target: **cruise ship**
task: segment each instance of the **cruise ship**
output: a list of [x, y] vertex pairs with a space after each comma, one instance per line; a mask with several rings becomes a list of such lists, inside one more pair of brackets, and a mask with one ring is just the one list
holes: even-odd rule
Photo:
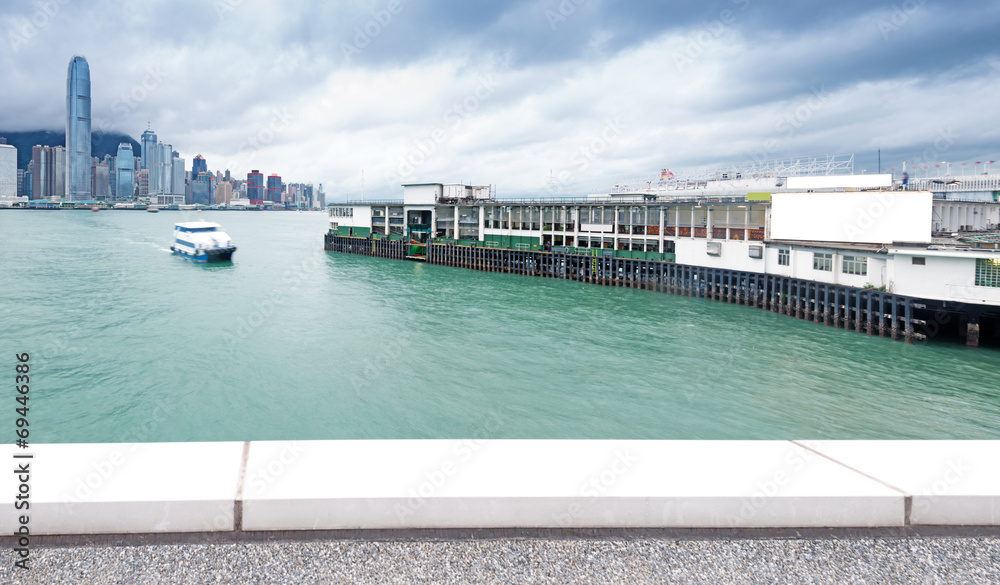
[[891, 174], [854, 174], [852, 157], [816, 157], [724, 168], [683, 178], [664, 170], [660, 176], [622, 182], [605, 193], [581, 197], [529, 197], [499, 200], [490, 186], [436, 183], [404, 184], [401, 200], [330, 203], [325, 248], [331, 250], [620, 286], [640, 287], [749, 304], [807, 319], [912, 341], [947, 332], [965, 337], [968, 345], [978, 345], [981, 337], [1000, 340], [1000, 175], [895, 180]]
[[199, 262], [224, 261], [231, 260], [232, 256], [236, 249], [229, 235], [221, 230], [221, 226], [213, 222], [186, 222], [175, 224], [174, 233], [174, 242], [170, 249], [177, 255]]

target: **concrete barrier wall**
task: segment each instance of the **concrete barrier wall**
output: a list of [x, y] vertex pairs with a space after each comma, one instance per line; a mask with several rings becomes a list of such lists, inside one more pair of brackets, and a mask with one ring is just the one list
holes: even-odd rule
[[41, 444], [27, 450], [0, 446], [0, 456], [19, 465], [29, 464], [29, 509], [14, 508], [24, 478], [9, 472], [0, 474], [0, 532], [13, 535], [27, 514], [31, 535], [130, 534], [368, 529], [483, 528], [805, 528], [1000, 525], [1000, 441], [712, 441], [406, 440], [402, 441], [308, 441], [106, 444]]

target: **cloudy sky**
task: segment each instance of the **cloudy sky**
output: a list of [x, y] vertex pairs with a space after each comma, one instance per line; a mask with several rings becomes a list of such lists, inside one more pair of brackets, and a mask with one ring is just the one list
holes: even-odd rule
[[820, 154], [855, 154], [855, 171], [876, 172], [878, 148], [885, 168], [952, 163], [952, 173], [973, 173], [974, 162], [1000, 159], [1000, 2], [941, 0], [806, 2], [799, 0], [722, 0], [703, 2], [568, 0], [490, 1], [347, 0], [343, 1], [210, 0], [116, 1], [42, 0], [0, 4], [0, 129], [64, 129], [66, 68], [74, 53], [90, 62], [94, 127], [140, 135], [148, 123], [188, 161], [202, 153], [211, 170], [278, 172], [287, 181], [323, 182], [329, 200], [357, 199], [364, 183], [365, 198], [399, 196], [403, 182], [461, 182], [496, 185], [498, 196], [575, 195], [604, 190], [623, 179], [706, 165]]

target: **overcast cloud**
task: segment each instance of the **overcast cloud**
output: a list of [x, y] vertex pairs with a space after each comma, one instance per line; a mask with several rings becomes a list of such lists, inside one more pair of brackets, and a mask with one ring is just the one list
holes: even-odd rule
[[882, 149], [883, 168], [922, 165], [971, 163], [1000, 157], [1000, 3], [955, 1], [837, 2], [733, 0], [699, 3], [573, 0], [474, 3], [453, 1], [363, 0], [342, 2], [246, 0], [103, 1], [49, 0], [0, 4], [0, 130], [64, 129], [66, 68], [73, 54], [85, 55], [91, 67], [94, 127], [139, 136], [148, 123], [188, 161], [202, 153], [212, 171], [230, 169], [241, 178], [252, 168], [293, 181], [323, 183], [330, 201], [359, 198], [364, 170], [366, 197], [399, 197], [402, 182], [464, 182], [496, 185], [500, 196], [575, 195], [607, 189], [622, 178], [657, 174], [660, 169], [817, 154], [856, 154], [856, 171], [877, 171], [876, 150]]

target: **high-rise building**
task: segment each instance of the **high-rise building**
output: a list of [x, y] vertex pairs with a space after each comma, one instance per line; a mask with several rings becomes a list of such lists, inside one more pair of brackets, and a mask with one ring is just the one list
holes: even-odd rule
[[49, 147], [36, 145], [32, 149], [32, 194], [35, 199], [42, 199], [57, 200], [64, 197], [66, 190], [66, 150], [61, 146]]
[[258, 169], [253, 169], [247, 176], [247, 195], [253, 204], [261, 204], [265, 197], [264, 178], [263, 174]]
[[140, 143], [141, 169], [150, 168], [150, 148], [157, 144], [157, 136], [149, 127], [147, 130], [142, 133]]
[[318, 189], [316, 195], [316, 200], [313, 207], [325, 208], [326, 204], [325, 199], [325, 193], [322, 184], [318, 184]]
[[148, 161], [143, 161], [143, 168], [149, 170], [149, 193], [157, 195], [166, 194], [172, 194], [173, 190], [172, 184], [173, 180], [173, 150], [171, 144], [157, 143], [148, 146]]
[[0, 199], [13, 199], [18, 195], [17, 182], [17, 152], [15, 146], [4, 144], [0, 144]]
[[136, 186], [137, 184], [136, 196], [144, 198], [149, 196], [150, 193], [149, 188], [149, 183], [150, 169], [141, 169], [136, 172]]
[[66, 165], [65, 169], [66, 197], [70, 200], [91, 200], [91, 90], [89, 65], [83, 56], [74, 56], [70, 62], [67, 75]]
[[192, 168], [191, 174], [192, 180], [196, 179], [200, 173], [208, 171], [207, 164], [206, 160], [199, 154], [193, 159]]
[[18, 197], [23, 196], [24, 188], [24, 182], [26, 171], [22, 169], [17, 169], [17, 193]]
[[270, 174], [267, 179], [267, 200], [274, 202], [282, 202], [282, 186], [281, 177], [276, 174]]
[[218, 205], [228, 205], [232, 197], [233, 191], [231, 182], [226, 181], [221, 181], [216, 186], [214, 202]]
[[213, 202], [213, 194], [214, 178], [207, 172], [201, 172], [192, 182], [191, 186], [192, 190], [192, 204], [211, 205]]
[[96, 200], [104, 200], [110, 198], [110, 190], [109, 167], [103, 164], [95, 164], [92, 168], [92, 182], [91, 191], [92, 197]]
[[186, 174], [185, 169], [185, 160], [179, 157], [178, 153], [174, 152], [172, 154], [172, 189], [171, 193], [175, 196], [185, 196], [185, 178]]
[[131, 143], [121, 143], [118, 148], [116, 159], [116, 182], [115, 197], [118, 199], [128, 199], [133, 197], [135, 181], [134, 156]]
[[23, 184], [23, 189], [19, 196], [27, 197], [29, 201], [33, 199], [32, 192], [32, 182], [33, 174], [32, 170], [33, 166], [30, 161], [28, 165], [28, 170], [25, 172]]

